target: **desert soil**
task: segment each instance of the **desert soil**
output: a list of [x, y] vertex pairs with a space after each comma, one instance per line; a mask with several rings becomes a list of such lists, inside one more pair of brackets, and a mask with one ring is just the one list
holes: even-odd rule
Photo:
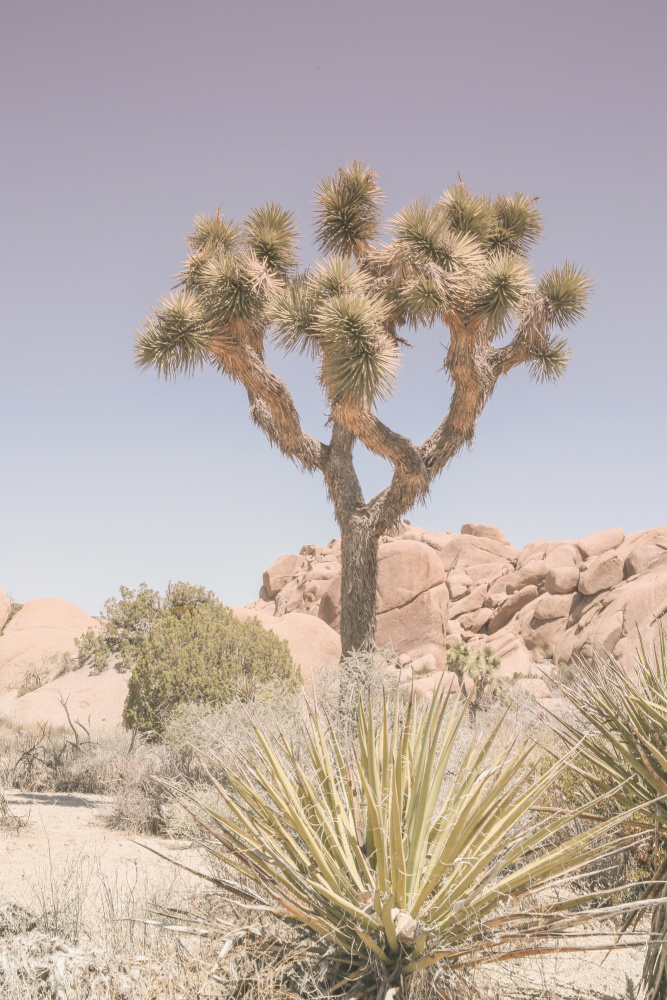
[[[110, 800], [104, 796], [69, 793], [32, 793], [9, 790], [4, 794], [13, 814], [25, 820], [27, 824], [17, 833], [0, 829], [0, 899], [14, 901], [34, 911], [37, 899], [49, 893], [68, 899], [68, 880], [85, 877], [85, 872], [118, 885], [141, 886], [142, 893], [158, 887], [161, 895], [171, 883], [181, 899], [201, 886], [200, 881], [147, 851], [142, 845], [149, 846], [195, 868], [202, 868], [202, 856], [186, 841], [170, 841], [160, 838], [142, 836], [134, 838], [124, 832], [105, 828], [104, 819]], [[482, 993], [495, 1000], [566, 998], [570, 1000], [633, 1000], [637, 997], [644, 952], [643, 944], [635, 947], [577, 955], [555, 956], [536, 961], [505, 962], [476, 973], [475, 982]]]
[[168, 841], [162, 838], [132, 835], [105, 827], [104, 820], [111, 800], [104, 796], [73, 793], [27, 792], [7, 790], [4, 795], [12, 814], [26, 823], [19, 831], [0, 830], [0, 895], [27, 907], [36, 890], [52, 878], [59, 879], [66, 878], [74, 866], [81, 870], [93, 870], [102, 877], [135, 883], [138, 876], [148, 884], [153, 881], [161, 886], [173, 879], [194, 883], [198, 881], [148, 851], [143, 845], [147, 845], [188, 865], [198, 867], [202, 859], [187, 841]]

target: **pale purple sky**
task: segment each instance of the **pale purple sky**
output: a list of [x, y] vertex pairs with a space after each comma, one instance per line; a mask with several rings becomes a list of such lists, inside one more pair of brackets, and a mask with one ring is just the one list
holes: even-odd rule
[[[0, 585], [17, 600], [61, 596], [94, 613], [119, 584], [164, 586], [170, 578], [205, 584], [233, 605], [254, 599], [266, 565], [307, 542], [325, 543], [338, 533], [319, 478], [300, 475], [249, 423], [244, 393], [211, 371], [170, 385], [132, 367], [133, 334], [149, 304], [169, 290], [184, 253], [183, 239], [195, 214], [217, 209], [238, 217], [250, 206], [275, 198], [301, 217], [305, 258], [312, 259], [309, 214], [316, 180], [356, 156], [379, 172], [391, 212], [422, 194], [435, 199], [458, 175], [478, 191], [538, 193], [548, 229], [535, 257], [538, 270], [570, 258], [587, 268], [597, 286], [589, 317], [572, 331], [573, 362], [564, 383], [544, 388], [515, 372], [500, 385], [481, 420], [474, 449], [458, 458], [434, 486], [428, 505], [408, 517], [434, 530], [458, 530], [465, 520], [499, 524], [515, 546], [539, 537], [568, 538], [620, 524], [627, 531], [667, 523], [665, 274], [665, 44], [667, 8], [662, 0], [531, 0], [276, 2], [26, 0], [5, 5], [0, 50], [2, 200]], [[418, 332], [401, 382], [402, 394], [382, 411], [396, 429], [421, 441], [442, 417], [449, 395], [441, 366], [443, 329]], [[310, 432], [322, 432], [322, 405], [309, 362], [275, 360], [289, 381]], [[386, 485], [388, 471], [379, 460], [364, 457], [359, 466], [369, 495]]]

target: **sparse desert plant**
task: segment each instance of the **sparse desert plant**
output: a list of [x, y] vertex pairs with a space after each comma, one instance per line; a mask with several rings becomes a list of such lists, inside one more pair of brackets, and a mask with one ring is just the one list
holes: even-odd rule
[[484, 700], [499, 696], [504, 693], [501, 682], [497, 677], [496, 673], [501, 664], [501, 659], [495, 655], [491, 647], [487, 646], [480, 650], [474, 652], [466, 641], [460, 640], [452, 644], [447, 654], [447, 661], [449, 666], [456, 674], [461, 683], [468, 677], [473, 683], [473, 696], [470, 701], [470, 706], [473, 713], [484, 704]]
[[123, 716], [128, 727], [161, 732], [171, 711], [180, 703], [196, 701], [223, 703], [238, 697], [248, 699], [264, 684], [279, 683], [289, 690], [298, 688], [298, 678], [287, 642], [278, 638], [271, 630], [266, 630], [255, 618], [242, 623], [221, 603], [203, 603], [181, 615], [169, 614], [158, 617], [141, 644], [130, 680]]
[[[438, 693], [427, 708], [395, 700], [393, 713], [385, 705], [378, 731], [370, 702], [358, 704], [358, 751], [349, 757], [315, 705], [306, 733], [308, 756], [297, 753], [287, 738], [267, 737], [258, 727], [254, 755], [238, 755], [236, 766], [220, 761], [221, 781], [211, 778], [222, 800], [219, 809], [204, 807], [200, 819], [222, 864], [240, 873], [241, 882], [221, 877], [220, 886], [253, 906], [264, 907], [301, 927], [312, 954], [327, 962], [332, 974], [327, 995], [380, 996], [411, 975], [441, 965], [450, 970], [564, 947], [569, 931], [590, 916], [590, 911], [571, 912], [588, 899], [566, 889], [574, 874], [605, 851], [601, 845], [615, 821], [601, 822], [571, 837], [563, 836], [569, 821], [578, 815], [539, 817], [531, 811], [568, 765], [560, 760], [538, 777], [529, 764], [531, 749], [497, 749], [496, 739], [501, 723], [483, 740], [473, 737], [462, 760], [453, 761], [453, 749], [469, 708], [463, 699]], [[596, 801], [584, 803], [581, 810], [594, 808]]]
[[[559, 728], [567, 744], [578, 747], [578, 754], [583, 764], [580, 773], [592, 787], [602, 792], [612, 791], [620, 807], [638, 809], [636, 819], [644, 821], [655, 833], [655, 839], [667, 840], [667, 633], [661, 628], [654, 650], [647, 651], [641, 640], [636, 652], [634, 677], [610, 654], [596, 655], [591, 662], [580, 661], [574, 679], [563, 685], [562, 691], [584, 719], [587, 729], [582, 737], [581, 726], [561, 721]], [[667, 996], [667, 904], [653, 910], [651, 936], [642, 977], [647, 1000], [665, 1000]], [[643, 894], [644, 898], [662, 898], [667, 896], [667, 858], [655, 871]], [[658, 854], [656, 842], [653, 853]]]

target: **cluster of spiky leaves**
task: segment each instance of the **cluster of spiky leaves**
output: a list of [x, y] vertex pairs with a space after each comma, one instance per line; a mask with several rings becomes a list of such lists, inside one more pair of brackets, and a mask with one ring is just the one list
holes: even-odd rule
[[288, 740], [273, 741], [256, 728], [256, 747], [252, 758], [237, 756], [237, 767], [210, 758], [224, 772], [220, 783], [211, 777], [223, 801], [219, 809], [206, 806], [201, 822], [217, 845], [210, 850], [242, 875], [242, 885], [226, 879], [223, 886], [244, 900], [268, 907], [312, 934], [313, 946], [340, 968], [341, 979], [356, 982], [356, 997], [412, 973], [440, 962], [457, 967], [545, 950], [587, 915], [569, 913], [586, 899], [561, 892], [546, 905], [539, 897], [600, 854], [601, 835], [609, 831], [613, 821], [605, 821], [583, 833], [568, 836], [564, 828], [580, 813], [537, 820], [531, 810], [562, 772], [563, 761], [537, 777], [527, 764], [531, 749], [496, 750], [498, 728], [486, 739], [472, 738], [461, 760], [455, 758], [458, 737], [468, 714], [467, 702], [437, 693], [428, 707], [403, 706], [397, 697], [392, 714], [386, 708], [378, 728], [369, 701], [358, 705], [358, 749], [351, 760], [315, 705], [306, 736], [310, 760], [303, 762]]
[[571, 264], [548, 271], [535, 282], [526, 255], [542, 233], [543, 222], [534, 199], [519, 193], [494, 199], [475, 195], [462, 182], [447, 190], [435, 204], [421, 198], [400, 211], [383, 226], [382, 211], [383, 193], [373, 172], [357, 160], [319, 183], [315, 197], [315, 237], [324, 257], [305, 271], [298, 271], [297, 230], [294, 215], [273, 202], [251, 210], [240, 225], [217, 213], [196, 218], [188, 242], [189, 255], [180, 277], [182, 289], [161, 302], [145, 320], [137, 341], [136, 356], [139, 366], [152, 367], [167, 378], [211, 362], [224, 368], [224, 345], [241, 341], [261, 352], [267, 335], [281, 350], [306, 352], [319, 362], [319, 377], [330, 402], [370, 407], [393, 393], [400, 364], [398, 330], [405, 326], [416, 328], [442, 321], [453, 330], [465, 327], [487, 343], [516, 326], [529, 336], [531, 374], [539, 380], [561, 377], [570, 358], [566, 343], [551, 334], [581, 319], [591, 287], [585, 273]]
[[667, 634], [661, 629], [655, 648], [648, 652], [641, 641], [636, 653], [634, 678], [612, 655], [597, 656], [589, 663], [583, 661], [578, 664], [576, 680], [562, 689], [586, 722], [586, 731], [582, 738], [581, 729], [563, 722], [559, 728], [567, 743], [578, 748], [578, 754], [589, 766], [586, 776], [593, 786], [602, 789], [618, 787], [617, 798], [625, 807], [642, 807], [645, 811], [644, 819], [649, 823], [658, 822], [661, 827], [667, 828], [667, 691]]

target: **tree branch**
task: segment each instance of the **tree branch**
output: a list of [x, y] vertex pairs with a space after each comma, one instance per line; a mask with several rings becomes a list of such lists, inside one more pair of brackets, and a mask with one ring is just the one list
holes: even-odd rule
[[345, 427], [372, 452], [390, 461], [395, 469], [401, 469], [405, 476], [416, 481], [416, 489], [428, 490], [428, 475], [420, 452], [410, 439], [395, 432], [385, 425], [367, 408], [347, 406], [340, 404], [334, 404], [331, 413], [333, 420]]
[[334, 423], [326, 460], [322, 468], [329, 497], [333, 505], [338, 523], [347, 520], [366, 506], [362, 490], [353, 462], [354, 434], [342, 425]]
[[528, 310], [524, 314], [515, 334], [510, 343], [501, 348], [494, 349], [490, 352], [489, 361], [494, 373], [495, 379], [507, 373], [514, 367], [531, 360], [531, 349], [547, 332], [549, 317], [547, 304], [542, 296], [536, 295]]
[[225, 340], [211, 345], [210, 350], [218, 365], [230, 378], [243, 384], [248, 392], [251, 419], [284, 454], [298, 462], [306, 470], [322, 469], [327, 457], [328, 447], [303, 431], [293, 399], [285, 383], [268, 369], [260, 355], [247, 344]]

